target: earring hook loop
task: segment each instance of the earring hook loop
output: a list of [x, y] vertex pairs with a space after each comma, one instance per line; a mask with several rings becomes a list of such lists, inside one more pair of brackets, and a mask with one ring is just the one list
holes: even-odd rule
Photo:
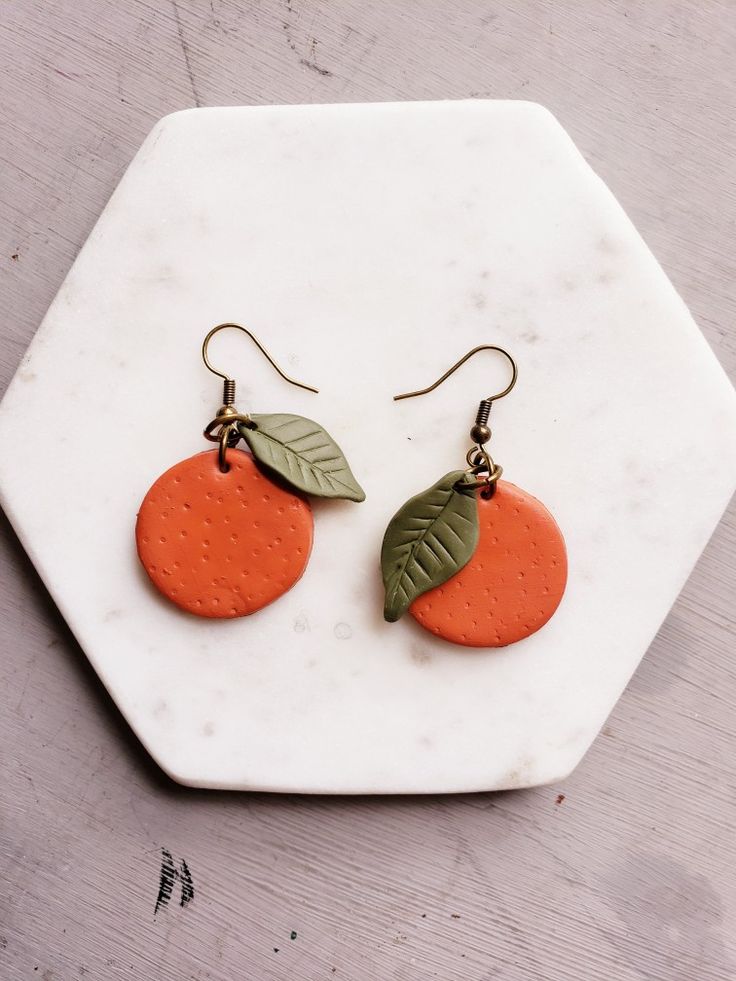
[[482, 401], [489, 403], [495, 401], [509, 394], [515, 385], [518, 377], [518, 370], [514, 358], [504, 349], [495, 345], [479, 345], [468, 352], [431, 385], [423, 389], [393, 396], [394, 401], [416, 397], [430, 393], [437, 388], [472, 357], [479, 352], [486, 350], [495, 351], [503, 355], [508, 361], [512, 370], [512, 376], [508, 385], [501, 391]]
[[281, 377], [290, 384], [314, 393], [319, 393], [317, 389], [288, 376], [279, 366], [263, 345], [251, 331], [242, 325], [231, 322], [226, 322], [213, 327], [204, 338], [202, 346], [202, 358], [206, 367], [214, 374], [222, 379], [226, 383], [234, 384], [234, 379], [225, 373], [216, 369], [209, 360], [208, 349], [211, 339], [219, 332], [227, 328], [232, 328], [240, 330], [250, 338], [266, 359]]

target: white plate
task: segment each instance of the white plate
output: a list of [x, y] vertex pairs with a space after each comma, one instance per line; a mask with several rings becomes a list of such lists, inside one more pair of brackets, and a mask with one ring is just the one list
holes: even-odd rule
[[[688, 312], [623, 212], [554, 119], [533, 103], [477, 102], [206, 109], [178, 113], [159, 122], [134, 160], [58, 294], [1, 406], [0, 475], [3, 505], [51, 593], [102, 680], [151, 755], [175, 780], [197, 786], [333, 793], [470, 791], [536, 785], [568, 775], [586, 750], [651, 641], [712, 531], [736, 483], [736, 397]], [[290, 371], [322, 390], [316, 397], [282, 382], [241, 335], [217, 338], [216, 358], [239, 377], [242, 410], [299, 412], [321, 421], [341, 443], [368, 495], [365, 504], [317, 503], [314, 554], [302, 581], [282, 599], [251, 618], [225, 622], [195, 619], [159, 599], [139, 567], [132, 538], [137, 507], [151, 482], [170, 465], [206, 446], [199, 434], [220, 402], [219, 384], [200, 362], [199, 346], [207, 328], [228, 318], [248, 324]], [[473, 651], [439, 642], [410, 620], [384, 624], [378, 555], [385, 524], [403, 501], [462, 463], [477, 400], [506, 379], [503, 360], [480, 355], [432, 395], [395, 405], [392, 394], [428, 384], [470, 347], [483, 342], [504, 344], [519, 361], [519, 385], [494, 411], [493, 451], [509, 479], [544, 501], [566, 535], [570, 566], [568, 590], [556, 615], [541, 632], [506, 650]]]

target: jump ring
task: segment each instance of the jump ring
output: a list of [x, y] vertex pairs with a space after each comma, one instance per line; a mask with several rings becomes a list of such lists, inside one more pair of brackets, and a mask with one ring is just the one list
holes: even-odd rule
[[230, 443], [231, 434], [235, 433], [233, 425], [223, 425], [220, 431], [218, 439], [219, 444], [218, 451], [218, 463], [220, 471], [224, 473], [228, 472], [230, 468], [226, 458], [226, 451]]
[[220, 434], [212, 435], [213, 431], [219, 426], [225, 426], [232, 423], [239, 422], [247, 426], [252, 426], [252, 419], [246, 414], [230, 413], [226, 415], [219, 415], [208, 424], [203, 433], [206, 438], [213, 442], [219, 442]]
[[[465, 481], [462, 486], [465, 488], [474, 489], [481, 487], [490, 488], [497, 483], [503, 472], [503, 468], [495, 463], [492, 471], [482, 478], [477, 478], [471, 481]], [[483, 471], [480, 467], [471, 467], [465, 472], [474, 475]]]

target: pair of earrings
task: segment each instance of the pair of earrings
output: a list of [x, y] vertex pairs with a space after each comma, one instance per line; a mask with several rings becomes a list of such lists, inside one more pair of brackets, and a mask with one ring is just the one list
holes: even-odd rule
[[[293, 414], [241, 414], [235, 407], [235, 380], [212, 366], [208, 354], [209, 341], [220, 331], [232, 327], [246, 333], [285, 382], [316, 393], [316, 389], [287, 376], [249, 329], [228, 322], [210, 329], [201, 347], [205, 367], [223, 379], [223, 404], [203, 432], [207, 439], [218, 444], [217, 450], [199, 453], [175, 465], [158, 478], [144, 498], [137, 517], [136, 538], [139, 557], [151, 581], [161, 593], [183, 610], [208, 618], [233, 618], [254, 613], [280, 597], [302, 577], [312, 549], [313, 519], [307, 496], [363, 501], [365, 496], [340, 448], [320, 424]], [[556, 522], [540, 502], [501, 478], [502, 470], [486, 449], [492, 434], [488, 424], [492, 403], [508, 394], [517, 382], [517, 367], [512, 357], [500, 347], [484, 344], [471, 350], [428, 388], [395, 396], [396, 401], [431, 393], [478, 351], [493, 350], [508, 358], [513, 374], [505, 390], [480, 401], [464, 469], [449, 472], [427, 490], [408, 501], [389, 522], [381, 548], [381, 565], [385, 590], [384, 618], [392, 623], [408, 611], [422, 627], [451, 642], [472, 647], [502, 647], [537, 631], [555, 612], [566, 586], [567, 566], [564, 541]], [[251, 453], [235, 448], [242, 438]]]

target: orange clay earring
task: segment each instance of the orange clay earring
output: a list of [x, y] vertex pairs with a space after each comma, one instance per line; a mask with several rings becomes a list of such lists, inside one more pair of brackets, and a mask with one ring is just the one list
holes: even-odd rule
[[[235, 407], [235, 380], [212, 366], [208, 356], [209, 341], [220, 331], [230, 327], [246, 333], [285, 382], [313, 392], [318, 391], [285, 375], [251, 331], [237, 324], [225, 323], [212, 328], [203, 341], [202, 357], [207, 368], [223, 380], [223, 404], [204, 431], [205, 438], [218, 444], [218, 449], [197, 454], [173, 466], [155, 481], [142, 502], [136, 524], [137, 553], [153, 585], [179, 608], [206, 618], [233, 618], [252, 614], [280, 597], [300, 579], [310, 556], [313, 534], [313, 514], [306, 495], [363, 501], [365, 497], [339, 447], [323, 428], [307, 418], [291, 414], [240, 414]], [[251, 453], [235, 448], [242, 437]]]
[[408, 501], [390, 521], [382, 544], [381, 563], [386, 594], [384, 616], [389, 623], [398, 620], [407, 610], [422, 627], [451, 643], [480, 648], [502, 647], [530, 636], [551, 618], [561, 601], [567, 578], [567, 560], [564, 539], [553, 517], [539, 501], [510, 482], [500, 480], [502, 468], [493, 461], [486, 447], [491, 435], [488, 420], [493, 402], [509, 394], [518, 379], [516, 362], [504, 349], [484, 344], [471, 350], [428, 388], [395, 396], [395, 401], [430, 393], [475, 354], [484, 350], [496, 351], [507, 359], [513, 372], [506, 389], [481, 401], [470, 435], [475, 445], [467, 453], [467, 469], [448, 473], [427, 490]]

